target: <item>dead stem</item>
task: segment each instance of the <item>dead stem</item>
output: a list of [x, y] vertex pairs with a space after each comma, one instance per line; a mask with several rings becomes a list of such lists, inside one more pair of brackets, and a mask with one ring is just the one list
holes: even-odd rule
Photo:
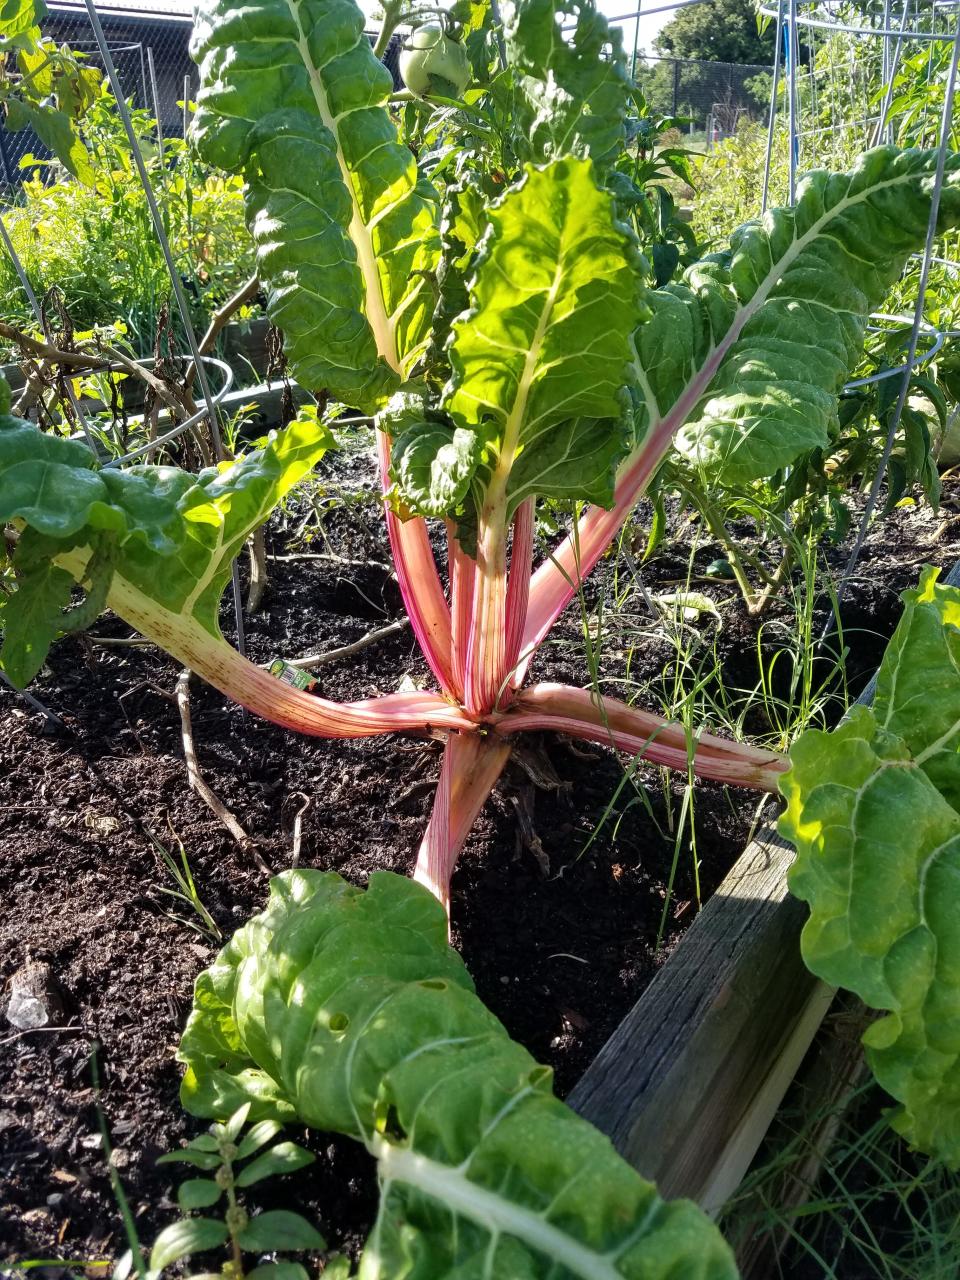
[[260, 854], [252, 838], [247, 834], [234, 816], [222, 803], [203, 778], [198, 765], [194, 742], [189, 696], [190, 668], [184, 668], [179, 675], [176, 686], [176, 699], [180, 715], [182, 740], [189, 785], [200, 797], [231, 834], [244, 852], [249, 854], [259, 869], [266, 875], [273, 875], [272, 871]]

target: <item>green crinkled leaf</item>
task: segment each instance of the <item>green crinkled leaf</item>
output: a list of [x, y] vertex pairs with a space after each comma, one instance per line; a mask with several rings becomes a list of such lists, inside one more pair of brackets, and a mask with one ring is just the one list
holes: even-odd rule
[[[810, 173], [801, 183], [795, 208], [775, 210], [735, 232], [729, 252], [708, 257], [685, 272], [684, 280], [649, 295], [654, 317], [639, 329], [637, 343], [645, 404], [638, 421], [641, 435], [649, 423], [676, 414], [679, 452], [723, 483], [741, 483], [769, 476], [807, 451], [826, 447], [836, 426], [838, 393], [861, 353], [867, 319], [898, 278], [909, 255], [925, 243], [937, 153], [882, 147], [866, 153], [849, 174]], [[943, 230], [960, 220], [960, 156], [949, 156], [938, 221]]]
[[476, 432], [453, 426], [447, 418], [428, 408], [426, 389], [396, 394], [377, 420], [378, 428], [393, 437], [391, 452], [391, 469], [401, 501], [397, 504], [403, 512], [427, 516], [444, 516], [458, 511], [466, 496], [480, 457], [480, 439]]
[[960, 591], [935, 585], [936, 571], [926, 571], [918, 590], [906, 593], [907, 609], [881, 665], [875, 708], [856, 707], [834, 732], [805, 732], [791, 750], [792, 767], [780, 783], [788, 805], [779, 828], [798, 848], [789, 886], [811, 909], [802, 937], [803, 959], [824, 981], [853, 990], [870, 1007], [886, 1012], [864, 1035], [867, 1059], [878, 1081], [901, 1104], [892, 1121], [911, 1143], [955, 1167], [960, 1166], [960, 865], [960, 814], [949, 800], [956, 797], [956, 728], [950, 717], [960, 704], [960, 672], [955, 663]]
[[[333, 442], [327, 427], [307, 415], [273, 436], [265, 447], [221, 468], [210, 468], [196, 475], [172, 467], [138, 466], [123, 470], [98, 470], [92, 454], [78, 443], [40, 432], [35, 425], [7, 416], [0, 418], [0, 522], [19, 521], [26, 525], [16, 557], [28, 572], [4, 607], [3, 667], [14, 682], [37, 670], [56, 634], [90, 623], [102, 607], [114, 576], [118, 575], [150, 599], [173, 613], [194, 619], [212, 636], [219, 638], [218, 607], [231, 572], [231, 564], [251, 532], [262, 523], [290, 488], [310, 470]], [[65, 615], [54, 612], [55, 597], [64, 605], [62, 568], [90, 585], [87, 606]], [[56, 558], [79, 550], [83, 568], [76, 568], [76, 553], [68, 566], [55, 565]]]
[[914, 758], [921, 758], [921, 767], [947, 802], [960, 813], [960, 592], [937, 584], [938, 570], [926, 568], [917, 589], [904, 592], [904, 614], [887, 649], [879, 671], [874, 708], [879, 727], [902, 740]]
[[[360, 1276], [424, 1275], [436, 1279], [485, 1275], [537, 1279], [726, 1280], [736, 1274], [730, 1254], [712, 1224], [688, 1202], [662, 1203], [654, 1189], [614, 1153], [609, 1141], [552, 1096], [549, 1070], [539, 1067], [480, 1002], [460, 958], [446, 943], [446, 914], [429, 892], [405, 878], [376, 872], [363, 892], [331, 873], [295, 871], [273, 878], [267, 910], [238, 932], [198, 984], [198, 997], [181, 1043], [180, 1058], [188, 1065], [181, 1096], [189, 1111], [210, 1117], [230, 1113], [252, 1075], [272, 1080], [277, 1102], [304, 1124], [360, 1138], [378, 1159], [382, 1190], [381, 1210], [361, 1263]], [[253, 1115], [277, 1113], [260, 1088], [250, 1095]]]
[[489, 211], [490, 226], [470, 289], [470, 309], [455, 321], [449, 351], [453, 374], [443, 404], [456, 426], [479, 435], [484, 451], [472, 485], [478, 510], [494, 482], [505, 493], [507, 516], [530, 494], [585, 499], [608, 505], [612, 499], [614, 468], [626, 448], [624, 414], [633, 353], [632, 334], [642, 314], [639, 256], [630, 233], [615, 220], [612, 196], [597, 186], [591, 161], [567, 157], [540, 168], [527, 167], [523, 181]]
[[[611, 28], [591, 0], [505, 0], [501, 8], [508, 63], [515, 73], [518, 89], [515, 114], [518, 138], [526, 142], [526, 158], [539, 162], [568, 154], [589, 155], [600, 169], [617, 158], [625, 143], [625, 123], [631, 88], [620, 28]], [[572, 26], [572, 32], [561, 31], [564, 25]]]
[[397, 370], [408, 371], [426, 344], [434, 306], [429, 278], [438, 258], [436, 192], [418, 178], [414, 156], [400, 140], [384, 106], [392, 90], [391, 76], [374, 55], [364, 31], [364, 13], [350, 0], [254, 0], [241, 6], [230, 0], [201, 0], [191, 49], [202, 74], [194, 127], [199, 150], [208, 162], [244, 176], [247, 183], [247, 211], [272, 320], [283, 329], [293, 374], [307, 389], [325, 388], [347, 404], [366, 409], [378, 406], [398, 383]]
[[392, 468], [404, 497], [418, 514], [429, 516], [443, 516], [457, 511], [465, 499], [480, 457], [480, 439], [476, 432], [458, 427], [449, 428], [441, 424], [423, 423], [412, 427], [410, 431], [397, 439], [392, 454]]

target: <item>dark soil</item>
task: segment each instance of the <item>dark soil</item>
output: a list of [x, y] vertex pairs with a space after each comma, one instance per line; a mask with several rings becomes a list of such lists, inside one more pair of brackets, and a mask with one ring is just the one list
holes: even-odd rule
[[[83, 638], [61, 641], [32, 692], [61, 718], [58, 728], [0, 688], [0, 984], [30, 961], [49, 963], [63, 999], [59, 1029], [19, 1035], [4, 1022], [0, 1035], [0, 1259], [113, 1259], [127, 1247], [108, 1178], [97, 1113], [98, 1096], [114, 1148], [113, 1160], [146, 1243], [174, 1216], [175, 1175], [155, 1158], [198, 1129], [178, 1108], [177, 1040], [190, 1005], [192, 982], [219, 947], [191, 908], [168, 894], [175, 886], [159, 851], [184, 849], [202, 901], [224, 937], [265, 903], [267, 879], [186, 784], [177, 710], [170, 698], [178, 668], [155, 648], [108, 648]], [[471, 835], [453, 882], [452, 929], [482, 996], [516, 1038], [555, 1070], [559, 1092], [568, 1091], [697, 913], [690, 831], [675, 839], [680, 793], [649, 768], [624, 785], [623, 763], [600, 749], [544, 739], [513, 761]], [[251, 717], [195, 681], [191, 706], [199, 760], [208, 782], [249, 833], [272, 870], [290, 866], [293, 817], [303, 804], [301, 865], [333, 869], [360, 885], [375, 868], [408, 872], [427, 818], [439, 765], [439, 743], [401, 738], [343, 743], [300, 738]], [[255, 661], [336, 647], [401, 614], [375, 512], [367, 502], [337, 506], [326, 519], [326, 545], [345, 560], [273, 560], [265, 609], [247, 624], [248, 653]], [[940, 518], [924, 510], [899, 510], [871, 536], [843, 616], [853, 686], [871, 673], [899, 614], [897, 597], [927, 560], [949, 566], [957, 555], [957, 528], [933, 540]], [[301, 1134], [319, 1155], [310, 1177], [269, 1183], [255, 1204], [300, 1208], [334, 1244], [355, 1251], [375, 1211], [375, 1186], [366, 1153], [347, 1141]], [[707, 898], [742, 848], [755, 814], [757, 797], [706, 784], [697, 793], [695, 824], [700, 893]], [[392, 691], [404, 677], [427, 677], [409, 631], [322, 670], [324, 695], [347, 699]], [[758, 623], [747, 618], [729, 585], [694, 584], [720, 600], [723, 625], [698, 620], [731, 688], [756, 684]], [[603, 679], [630, 678], [655, 696], [673, 656], [662, 630], [651, 640], [632, 639], [621, 620], [604, 647]], [[579, 620], [572, 612], [539, 659], [535, 676], [584, 684], [588, 675]], [[691, 548], [685, 534], [643, 569], [647, 590], [661, 593], [686, 574]], [[759, 633], [765, 653], [777, 648], [794, 623], [787, 605], [777, 605]], [[347, 462], [344, 480], [358, 491], [366, 483], [360, 461]], [[287, 554], [289, 530], [276, 526], [269, 535], [273, 553]], [[130, 630], [115, 619], [102, 619], [95, 634], [124, 637]], [[696, 573], [719, 552], [706, 544], [695, 551]], [[591, 590], [613, 595], [609, 567]], [[520, 807], [541, 846], [521, 834]], [[90, 1071], [96, 1053], [99, 1095]], [[623, 613], [642, 617], [635, 600]]]

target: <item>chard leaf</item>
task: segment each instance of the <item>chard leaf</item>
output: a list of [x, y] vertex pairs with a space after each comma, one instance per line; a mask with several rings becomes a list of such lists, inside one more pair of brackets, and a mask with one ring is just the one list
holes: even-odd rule
[[479, 461], [480, 439], [477, 432], [462, 428], [424, 422], [411, 425], [407, 432], [396, 440], [392, 456], [392, 463], [400, 489], [418, 514], [441, 517], [458, 510], [465, 498]]
[[[739, 484], [770, 475], [811, 449], [826, 448], [837, 425], [837, 395], [861, 353], [867, 320], [899, 276], [909, 255], [924, 245], [937, 154], [882, 147], [866, 153], [849, 174], [810, 173], [801, 183], [795, 208], [769, 211], [761, 221], [747, 224], [734, 234], [729, 252], [707, 257], [686, 272], [683, 280], [649, 295], [654, 317], [638, 331], [639, 374], [645, 402], [637, 423], [641, 433], [661, 420], [681, 429], [675, 441], [681, 453], [722, 483]], [[942, 230], [960, 220], [960, 156], [949, 156], [938, 219]]]
[[509, 515], [530, 494], [560, 498], [586, 498], [605, 505], [612, 500], [614, 467], [626, 448], [624, 417], [633, 351], [632, 334], [642, 313], [638, 256], [630, 232], [615, 221], [612, 197], [597, 186], [591, 161], [568, 157], [542, 167], [528, 166], [521, 183], [489, 211], [490, 224], [470, 291], [470, 309], [455, 321], [449, 352], [453, 372], [443, 403], [455, 427], [476, 437], [477, 447], [464, 437], [451, 487], [459, 492], [466, 469], [473, 461], [472, 492], [476, 509], [495, 498]]
[[[98, 470], [90, 452], [76, 443], [42, 433], [33, 424], [0, 415], [0, 523], [17, 520], [26, 526], [15, 559], [25, 572], [3, 610], [4, 640], [1, 663], [13, 682], [22, 683], [35, 674], [57, 634], [90, 623], [121, 582], [179, 618], [193, 621], [212, 637], [219, 639], [218, 605], [231, 573], [231, 564], [251, 532], [262, 523], [290, 488], [308, 472], [333, 441], [328, 429], [307, 415], [273, 436], [264, 449], [246, 454], [235, 462], [194, 475], [173, 467], [138, 466], [123, 470]], [[60, 612], [69, 599], [65, 575], [90, 584], [87, 605], [68, 613]]]
[[[571, 153], [590, 156], [599, 169], [617, 158], [625, 142], [625, 122], [631, 88], [620, 28], [611, 28], [591, 0], [504, 0], [501, 10], [508, 62], [517, 77], [518, 97], [515, 118], [519, 140], [526, 140], [526, 158], [538, 162]], [[563, 24], [574, 27], [571, 33], [562, 32]]]
[[364, 14], [351, 0], [254, 0], [239, 6], [232, 0], [200, 0], [192, 49], [202, 74], [194, 126], [199, 151], [208, 162], [246, 178], [247, 217], [257, 249], [258, 272], [267, 289], [270, 317], [282, 330], [295, 379], [308, 389], [325, 388], [349, 405], [365, 409], [379, 406], [417, 359], [427, 341], [434, 306], [429, 280], [438, 256], [436, 193], [418, 177], [413, 153], [399, 139], [385, 108], [393, 80], [374, 54], [364, 31]]
[[960, 671], [955, 662], [960, 591], [936, 585], [936, 571], [926, 571], [918, 590], [906, 593], [907, 609], [882, 662], [875, 709], [856, 708], [834, 732], [808, 731], [791, 750], [792, 767], [780, 783], [788, 805], [779, 827], [799, 852], [790, 876], [790, 889], [810, 905], [810, 917], [801, 937], [807, 967], [827, 982], [854, 990], [870, 1007], [886, 1012], [864, 1035], [867, 1059], [879, 1083], [900, 1103], [891, 1122], [914, 1145], [956, 1167], [960, 1166], [960, 851], [960, 820], [956, 800], [957, 711], [960, 706]]
[[918, 588], [904, 593], [905, 610], [879, 669], [874, 707], [879, 727], [900, 739], [940, 793], [954, 809], [960, 812], [960, 592], [937, 584], [937, 570], [928, 567], [922, 574]]
[[[181, 1097], [189, 1110], [209, 1117], [230, 1112], [254, 1071], [273, 1081], [277, 1100], [305, 1124], [362, 1139], [378, 1160], [382, 1191], [380, 1212], [361, 1262], [360, 1276], [424, 1275], [436, 1279], [484, 1275], [549, 1280], [673, 1280], [732, 1280], [736, 1273], [730, 1253], [712, 1224], [688, 1202], [663, 1203], [654, 1188], [617, 1156], [608, 1140], [552, 1096], [549, 1071], [539, 1066], [478, 1000], [461, 959], [446, 943], [446, 912], [424, 887], [389, 873], [374, 873], [365, 892], [348, 885], [334, 873], [295, 871], [273, 878], [267, 910], [238, 932], [197, 986], [198, 995], [179, 1052], [187, 1067]], [[277, 1113], [261, 1089], [250, 1097], [253, 1114]]]

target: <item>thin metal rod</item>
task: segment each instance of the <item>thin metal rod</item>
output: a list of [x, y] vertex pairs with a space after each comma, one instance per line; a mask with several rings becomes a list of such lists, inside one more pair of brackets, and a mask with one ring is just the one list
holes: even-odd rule
[[[146, 453], [159, 448], [179, 437], [206, 417], [208, 412], [205, 407], [189, 417], [170, 431], [151, 441], [104, 465], [103, 470], [115, 468]], [[201, 358], [215, 366], [224, 374], [223, 384], [216, 394], [217, 404], [228, 394], [232, 386], [234, 378], [233, 370], [224, 362], [208, 355]]]
[[[946, 86], [940, 136], [923, 261], [921, 267], [917, 299], [906, 364], [898, 397], [877, 470], [871, 485], [852, 551], [845, 566], [837, 591], [837, 603], [842, 601], [859, 558], [879, 496], [908, 392], [922, 327], [927, 285], [937, 227], [951, 124], [958, 66], [960, 62], [960, 18], [959, 16], [950, 67]], [[825, 640], [830, 628], [829, 619], [819, 644]]]
[[765, 161], [761, 208], [761, 214], [766, 212], [769, 200], [772, 155], [777, 107], [777, 96], [779, 87], [784, 0], [779, 0], [775, 41], [775, 51]]
[[641, 11], [638, 7], [636, 16], [630, 74], [631, 81], [635, 83], [636, 75], [637, 52], [639, 37]]
[[[695, 4], [708, 2], [708, 0], [674, 0], [674, 2], [643, 10], [643, 16], [649, 16], [656, 13], [666, 12], [691, 6]], [[608, 24], [614, 24], [635, 18], [638, 14], [637, 9], [605, 19]], [[563, 30], [575, 29], [576, 24], [564, 24]]]
[[796, 192], [797, 167], [799, 156], [799, 143], [797, 113], [797, 100], [796, 67], [798, 46], [797, 33], [797, 0], [789, 0], [789, 17], [785, 35], [787, 42], [786, 64], [788, 97], [788, 126], [789, 142], [788, 165], [788, 200], [790, 205], [795, 204]]
[[141, 41], [137, 46], [139, 54], [141, 77], [140, 83], [141, 93], [141, 106], [146, 107], [148, 99], [147, 92], [147, 78], [143, 45]]
[[17, 696], [33, 709], [43, 715], [48, 721], [63, 731], [66, 727], [64, 722], [53, 712], [26, 690], [20, 689], [0, 670], [0, 681], [5, 685]]
[[932, 336], [934, 340], [932, 346], [927, 351], [915, 353], [913, 364], [906, 363], [877, 373], [869, 376], [851, 380], [844, 384], [843, 391], [845, 392], [877, 383], [902, 374], [906, 370], [910, 370], [919, 367], [933, 359], [942, 348], [947, 336], [945, 332], [936, 330], [925, 325], [922, 330], [927, 335]]
[[[164, 227], [162, 218], [133, 126], [129, 110], [122, 93], [117, 74], [97, 11], [93, 0], [84, 1], [124, 127], [147, 201], [154, 227], [166, 264], [188, 346], [194, 362], [196, 374], [207, 409], [214, 452], [219, 462], [224, 458], [216, 404], [200, 353], [185, 293]], [[237, 647], [242, 655], [245, 651], [245, 638], [242, 609], [242, 602], [237, 565], [234, 559], [232, 566], [235, 620], [237, 631]]]
[[[34, 291], [7, 229], [2, 215], [0, 215], [0, 237], [10, 258], [38, 324], [49, 340], [50, 336], [45, 323], [42, 307]], [[96, 442], [86, 417], [73, 390], [73, 379], [67, 379], [65, 384], [67, 397], [79, 423], [87, 445], [92, 451], [96, 453]]]
[[159, 157], [161, 164], [163, 163], [164, 141], [163, 126], [160, 113], [159, 99], [152, 46], [148, 46], [146, 51], [151, 93], [155, 120], [157, 142], [159, 150]]
[[191, 80], [189, 74], [185, 74], [183, 85], [183, 137], [186, 141], [188, 134], [190, 119], [189, 105], [191, 89]]
[[[890, 37], [884, 37], [882, 46], [881, 63], [881, 82], [887, 86], [892, 78], [890, 74]], [[886, 28], [890, 27], [892, 16], [892, 0], [884, 0], [883, 25]], [[905, 27], [905, 21], [901, 21], [901, 28]], [[910, 0], [906, 0], [907, 5]]]
[[884, 73], [885, 92], [875, 133], [872, 142], [873, 147], [879, 145], [886, 126], [889, 142], [893, 143], [893, 123], [887, 119], [894, 92], [894, 85], [899, 66], [904, 39], [903, 32], [906, 28], [909, 11], [910, 0], [904, 0], [900, 27], [901, 33], [898, 37], [892, 58], [889, 53], [889, 42], [887, 37], [884, 38], [884, 60], [885, 64]]
[[[937, 42], [947, 42], [952, 38], [949, 33], [943, 32], [934, 33], [911, 30], [901, 32], [894, 28], [861, 27], [815, 19], [805, 15], [800, 15], [797, 22], [801, 26], [814, 27], [840, 34], [855, 34], [871, 36], [896, 36], [903, 34], [907, 39]], [[760, 6], [759, 12], [771, 17], [776, 16], [776, 10], [770, 5]], [[691, 3], [703, 2], [703, 0], [687, 0]], [[647, 9], [646, 13], [655, 12]], [[680, 6], [665, 6], [671, 8]]]

